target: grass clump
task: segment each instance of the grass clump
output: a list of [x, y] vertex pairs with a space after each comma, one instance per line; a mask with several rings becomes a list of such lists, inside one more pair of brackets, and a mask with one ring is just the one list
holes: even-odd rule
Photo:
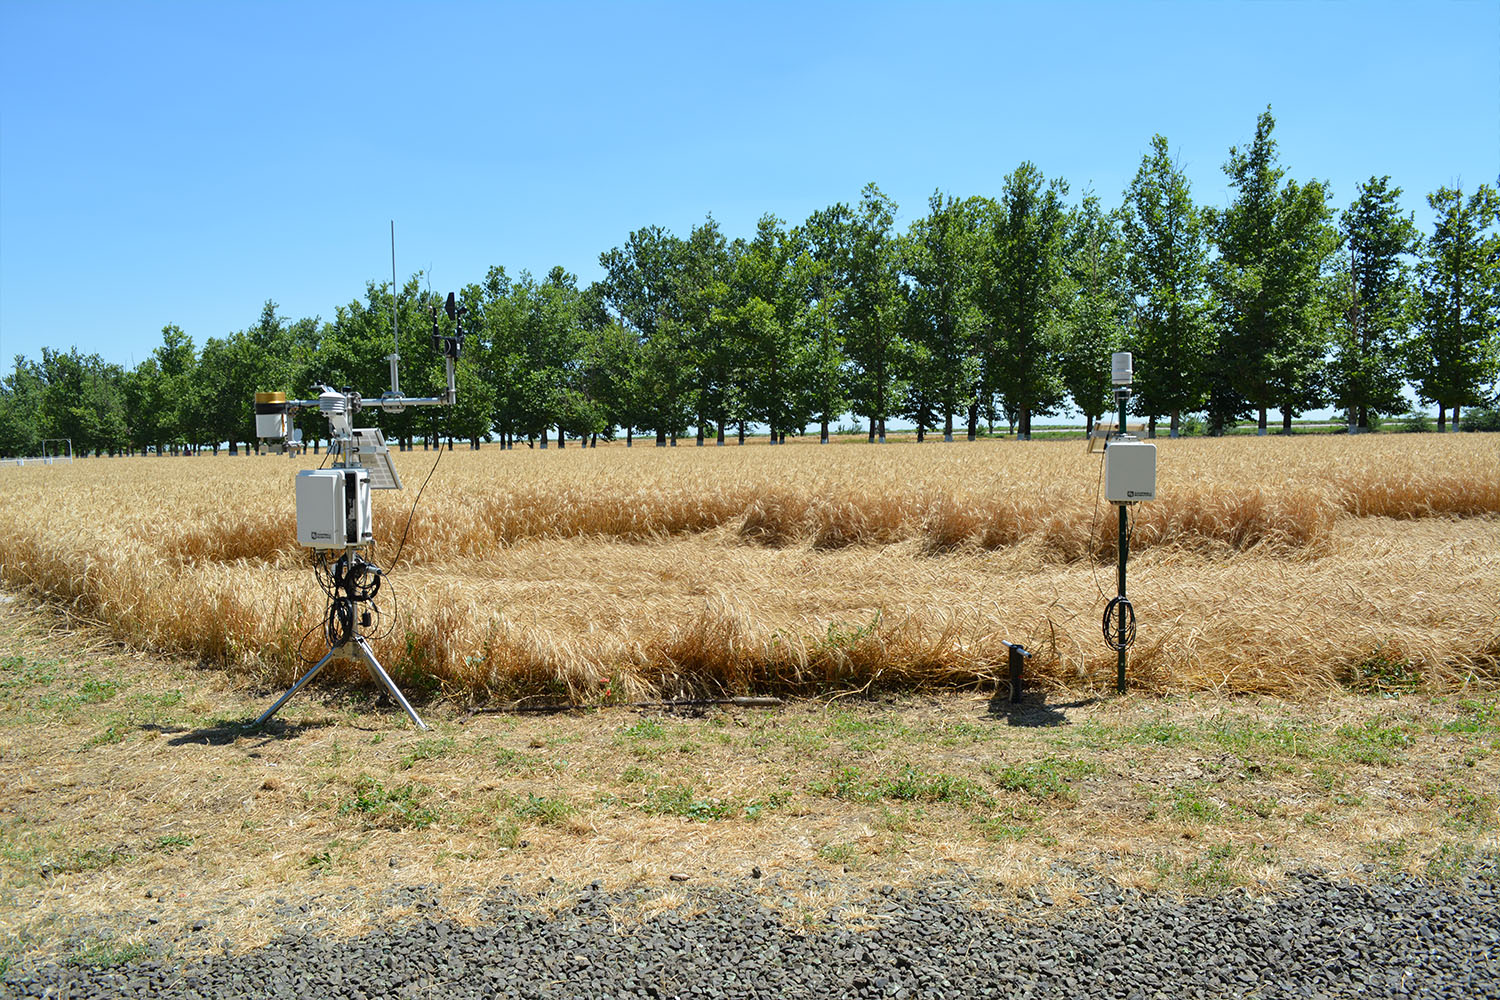
[[437, 812], [422, 802], [431, 789], [415, 783], [388, 788], [375, 778], [362, 775], [356, 782], [353, 795], [343, 801], [338, 808], [339, 815], [359, 815], [372, 824], [395, 829], [405, 828], [424, 829], [437, 821]]
[[949, 802], [964, 806], [993, 804], [990, 797], [976, 781], [942, 772], [929, 773], [912, 766], [903, 767], [896, 775], [887, 778], [880, 789], [881, 796], [899, 801], [914, 802]]
[[642, 811], [653, 816], [676, 816], [697, 821], [710, 821], [736, 818], [742, 812], [743, 806], [736, 800], [698, 794], [689, 784], [675, 784], [653, 789], [639, 806]]
[[1180, 818], [1191, 822], [1208, 823], [1218, 820], [1222, 814], [1221, 807], [1205, 795], [1200, 789], [1184, 787], [1180, 787], [1173, 790], [1173, 813]]
[[1385, 645], [1380, 645], [1367, 656], [1351, 665], [1342, 680], [1346, 687], [1360, 693], [1381, 696], [1391, 696], [1414, 692], [1421, 685], [1422, 675], [1420, 669], [1405, 658], [1390, 652]]
[[29, 687], [49, 686], [56, 679], [58, 662], [54, 660], [34, 661], [20, 655], [11, 655], [0, 659], [0, 691], [13, 691]]
[[100, 969], [117, 967], [146, 957], [149, 953], [149, 949], [145, 944], [138, 942], [117, 943], [105, 941], [96, 941], [79, 948], [68, 958], [69, 964], [83, 967]]
[[966, 807], [992, 804], [991, 798], [976, 781], [944, 772], [928, 772], [911, 765], [906, 765], [893, 772], [869, 777], [852, 765], [842, 765], [833, 770], [828, 780], [812, 782], [807, 788], [813, 794], [849, 802], [873, 802], [884, 799], [904, 802], [951, 803]]
[[991, 764], [988, 768], [998, 785], [1004, 790], [1024, 793], [1039, 802], [1054, 801], [1070, 804], [1077, 801], [1077, 791], [1072, 786], [1074, 782], [1098, 771], [1097, 765], [1087, 761], [1049, 756], [1036, 760], [997, 768]]
[[558, 825], [565, 821], [577, 811], [575, 806], [564, 799], [537, 795], [529, 792], [524, 799], [518, 799], [511, 804], [511, 812], [518, 820], [537, 823], [541, 825]]
[[1377, 716], [1360, 725], [1342, 725], [1334, 733], [1330, 755], [1336, 758], [1362, 764], [1386, 765], [1395, 762], [1399, 751], [1412, 746], [1416, 736], [1415, 727], [1407, 721]]
[[401, 758], [398, 766], [402, 769], [411, 769], [417, 762], [441, 758], [453, 751], [456, 745], [455, 740], [450, 737], [424, 739], [417, 742], [409, 752]]
[[1440, 781], [1424, 782], [1420, 789], [1421, 793], [1426, 799], [1440, 804], [1449, 813], [1446, 825], [1454, 829], [1466, 831], [1477, 831], [1495, 827], [1497, 820], [1497, 797], [1492, 793], [1476, 791], [1461, 783], [1445, 779]]

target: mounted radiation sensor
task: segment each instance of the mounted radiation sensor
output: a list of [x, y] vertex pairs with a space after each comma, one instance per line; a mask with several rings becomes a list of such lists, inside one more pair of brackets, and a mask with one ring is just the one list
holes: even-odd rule
[[1130, 386], [1133, 381], [1133, 361], [1131, 352], [1114, 352], [1112, 356], [1112, 383], [1117, 386]]

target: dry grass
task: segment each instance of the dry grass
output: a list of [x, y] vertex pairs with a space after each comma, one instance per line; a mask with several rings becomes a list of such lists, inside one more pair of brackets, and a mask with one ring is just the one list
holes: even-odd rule
[[[1100, 459], [1083, 455], [1076, 442], [912, 446], [450, 452], [436, 469], [391, 578], [400, 598], [400, 624], [376, 651], [410, 687], [440, 688], [460, 702], [529, 697], [592, 701], [690, 693], [815, 692], [988, 685], [1002, 671], [1006, 639], [1035, 650], [1031, 671], [1046, 684], [1085, 687], [1113, 678], [1113, 657], [1100, 642], [1101, 590], [1113, 593], [1114, 509], [1095, 503]], [[1500, 456], [1487, 435], [1428, 436], [1160, 441], [1160, 501], [1138, 506], [1133, 524], [1131, 593], [1142, 625], [1131, 663], [1134, 682], [1149, 689], [1304, 694], [1324, 690], [1375, 657], [1440, 686], [1497, 679], [1500, 636], [1487, 596], [1500, 592]], [[303, 552], [295, 544], [290, 462], [278, 458], [89, 460], [66, 467], [6, 469], [0, 479], [0, 577], [130, 646], [254, 669], [268, 686], [288, 683], [301, 669], [304, 637], [322, 610]], [[414, 491], [377, 494], [377, 560], [394, 556]], [[429, 455], [397, 456], [406, 479], [419, 482]], [[329, 680], [356, 680], [357, 670], [340, 666]]]
[[265, 701], [233, 685], [231, 674], [141, 656], [49, 628], [59, 620], [0, 602], [0, 957], [19, 965], [60, 956], [104, 930], [122, 943], [172, 945], [178, 958], [197, 951], [251, 947], [284, 933], [356, 934], [374, 924], [431, 916], [398, 890], [412, 888], [457, 919], [473, 918], [494, 892], [518, 892], [544, 910], [571, 905], [584, 883], [639, 890], [638, 903], [611, 913], [626, 924], [670, 910], [690, 917], [701, 885], [747, 885], [791, 923], [870, 925], [869, 888], [962, 880], [976, 906], [990, 894], [1001, 908], [1043, 893], [1065, 905], [1096, 875], [1141, 888], [1194, 892], [1237, 886], [1273, 892], [1285, 872], [1315, 868], [1359, 879], [1394, 870], [1447, 877], [1499, 850], [1500, 707], [1493, 694], [1475, 698], [1341, 694], [1325, 699], [1126, 697], [1008, 710], [970, 692], [871, 703], [794, 703], [781, 711], [731, 711], [684, 719], [621, 709], [545, 717], [430, 711], [431, 733], [418, 733], [366, 702], [295, 702], [274, 725], [249, 733], [240, 727]]

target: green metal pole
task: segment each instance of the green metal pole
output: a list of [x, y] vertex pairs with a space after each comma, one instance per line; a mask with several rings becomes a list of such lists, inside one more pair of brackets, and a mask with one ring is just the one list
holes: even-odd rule
[[[1118, 593], [1120, 597], [1126, 596], [1126, 567], [1128, 556], [1128, 540], [1127, 511], [1125, 503], [1119, 503], [1119, 513], [1118, 558]], [[1117, 653], [1117, 693], [1124, 694], [1127, 688], [1126, 677], [1127, 654], [1124, 642], [1126, 626], [1126, 609], [1122, 603], [1117, 609], [1120, 646]]]
[[[1123, 502], [1118, 504], [1119, 519], [1117, 545], [1118, 559], [1118, 595], [1123, 599], [1126, 595], [1126, 572], [1128, 557], [1128, 523], [1127, 506]], [[1126, 675], [1127, 655], [1125, 646], [1126, 624], [1126, 609], [1123, 603], [1117, 607], [1118, 621], [1117, 635], [1120, 645], [1117, 654], [1117, 693], [1124, 694], [1127, 689]], [[1119, 434], [1123, 435], [1126, 431], [1126, 411], [1129, 392], [1128, 388], [1119, 388], [1116, 393], [1119, 410]]]

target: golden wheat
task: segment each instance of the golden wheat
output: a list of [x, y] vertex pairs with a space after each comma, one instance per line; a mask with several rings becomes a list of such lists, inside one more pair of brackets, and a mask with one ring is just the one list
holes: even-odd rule
[[[1072, 443], [983, 442], [978, 444], [483, 451], [445, 453], [407, 530], [413, 491], [377, 493], [377, 562], [391, 559], [400, 621], [376, 652], [409, 682], [428, 678], [461, 700], [536, 696], [588, 700], [697, 692], [818, 691], [985, 684], [1000, 674], [1008, 640], [1035, 650], [1031, 672], [1051, 683], [1088, 686], [1114, 673], [1098, 624], [1105, 591], [1113, 593], [1114, 508], [1098, 502], [1099, 460]], [[1197, 687], [1292, 693], [1318, 689], [1370, 656], [1409, 661], [1437, 684], [1496, 675], [1500, 633], [1490, 601], [1500, 590], [1500, 451], [1488, 435], [1160, 441], [1159, 500], [1133, 510], [1131, 595], [1142, 623], [1130, 664], [1135, 683], [1154, 689]], [[0, 580], [69, 608], [75, 616], [133, 645], [258, 669], [269, 684], [289, 682], [313, 647], [323, 605], [295, 536], [292, 477], [299, 464], [282, 458], [86, 459], [68, 467], [7, 469], [0, 473]], [[432, 452], [396, 456], [409, 483], [425, 475]], [[354, 679], [357, 667], [342, 665], [332, 679]]]

